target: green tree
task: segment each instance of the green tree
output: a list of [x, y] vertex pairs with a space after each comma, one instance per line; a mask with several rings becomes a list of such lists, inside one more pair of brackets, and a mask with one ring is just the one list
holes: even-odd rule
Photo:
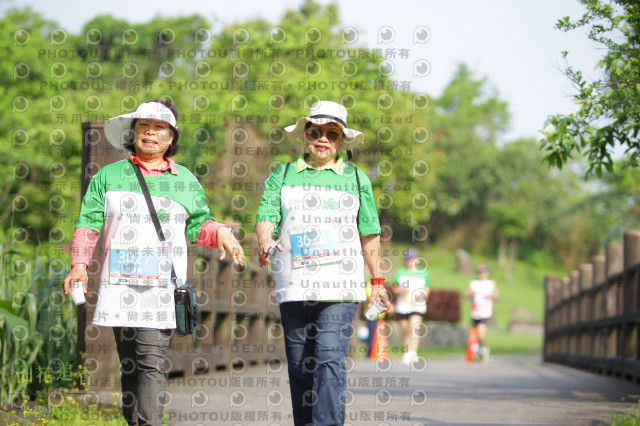
[[566, 214], [573, 215], [579, 214], [593, 217], [598, 229], [596, 244], [602, 246], [619, 240], [625, 230], [640, 228], [640, 169], [630, 169], [626, 170], [615, 170], [611, 173], [604, 173], [596, 188], [586, 193], [566, 210]]
[[[66, 255], [62, 245], [70, 241], [79, 208], [79, 178], [81, 174], [81, 122], [99, 120], [134, 110], [140, 102], [164, 96], [171, 97], [179, 106], [192, 104], [193, 95], [186, 99], [179, 83], [190, 77], [198, 57], [185, 54], [196, 51], [195, 37], [198, 29], [208, 30], [210, 24], [201, 17], [193, 16], [168, 19], [157, 18], [145, 24], [135, 25], [107, 16], [98, 17], [87, 23], [79, 35], [70, 34], [53, 22], [45, 19], [29, 8], [9, 10], [0, 21], [0, 50], [4, 58], [0, 67], [0, 104], [4, 112], [0, 117], [0, 143], [5, 154], [0, 161], [0, 239], [21, 243], [51, 245], [57, 254]], [[166, 74], [161, 73], [161, 67], [170, 65]], [[194, 127], [187, 121], [183, 127], [187, 130]]]
[[[594, 171], [600, 177], [604, 170], [611, 172], [614, 166], [612, 155], [614, 148], [619, 144], [624, 150], [623, 168], [640, 166], [640, 141], [637, 136], [640, 129], [640, 84], [640, 58], [638, 51], [640, 44], [640, 4], [634, 0], [578, 0], [588, 9], [581, 18], [576, 20], [566, 17], [558, 21], [555, 27], [565, 32], [587, 26], [589, 39], [603, 47], [606, 52], [598, 64], [602, 74], [601, 78], [590, 81], [584, 77], [581, 71], [567, 65], [565, 73], [578, 91], [573, 97], [579, 108], [576, 113], [565, 115], [559, 114], [548, 117], [546, 125], [552, 128], [543, 132], [544, 138], [541, 142], [541, 149], [545, 150], [547, 163], [561, 169], [575, 154], [587, 156], [588, 164], [587, 176]], [[569, 52], [562, 52], [566, 59]]]
[[[140, 102], [159, 97], [169, 97], [180, 107], [181, 148], [176, 160], [194, 170], [205, 186], [213, 212], [219, 220], [236, 219], [251, 229], [259, 197], [249, 195], [258, 191], [276, 163], [293, 160], [303, 148], [299, 142], [280, 141], [282, 128], [306, 112], [314, 100], [326, 99], [345, 103], [352, 125], [365, 133], [366, 143], [352, 148], [357, 165], [370, 175], [385, 218], [401, 218], [401, 223], [414, 224], [428, 220], [430, 208], [426, 194], [430, 180], [428, 157], [428, 98], [400, 87], [381, 70], [382, 55], [364, 46], [343, 44], [337, 6], [305, 1], [299, 11], [288, 11], [275, 25], [259, 19], [227, 26], [214, 33], [209, 22], [199, 16], [156, 18], [146, 23], [136, 24], [102, 15], [86, 23], [79, 35], [70, 34], [28, 9], [12, 9], [0, 21], [2, 60], [0, 71], [3, 111], [0, 126], [3, 147], [12, 147], [2, 161], [2, 228], [6, 239], [14, 232], [29, 235], [29, 243], [48, 241], [50, 229], [60, 228], [66, 236], [58, 241], [69, 242], [79, 207], [79, 189], [81, 138], [80, 122], [104, 119], [134, 110]], [[238, 140], [239, 130], [248, 131], [250, 150]], [[245, 162], [247, 175], [239, 178], [232, 168]], [[247, 204], [242, 210], [232, 208], [238, 197], [245, 197]], [[17, 110], [16, 100], [29, 102], [29, 109]], [[28, 209], [16, 210], [20, 200], [28, 200]], [[29, 73], [23, 78], [15, 75], [25, 67]], [[50, 209], [63, 199], [63, 207]], [[54, 173], [62, 166], [66, 173]]]
[[[577, 178], [572, 172], [554, 173], [544, 165], [544, 156], [533, 140], [519, 140], [501, 145], [497, 143], [498, 136], [508, 123], [507, 106], [491, 88], [487, 79], [476, 79], [466, 66], [461, 66], [441, 97], [433, 102], [436, 106], [432, 124], [433, 148], [429, 154], [433, 160], [435, 180], [429, 187], [435, 208], [429, 220], [432, 235], [446, 246], [468, 248], [493, 252], [497, 249], [499, 265], [506, 267], [506, 279], [511, 280], [514, 276], [513, 266], [517, 257], [531, 259], [537, 262], [546, 259], [564, 259], [564, 253], [579, 253], [595, 254], [599, 242], [598, 232], [611, 226], [610, 221], [601, 221], [599, 226], [592, 226], [597, 220], [593, 211], [570, 208], [586, 195]], [[562, 238], [574, 234], [566, 227], [573, 222], [581, 230], [575, 234], [583, 236], [584, 242], [579, 244], [572, 238]]]
[[514, 266], [521, 246], [538, 250], [543, 248], [541, 244], [548, 240], [551, 230], [546, 228], [550, 213], [554, 211], [556, 205], [561, 204], [564, 196], [552, 188], [563, 186], [561, 182], [569, 177], [563, 176], [553, 176], [544, 165], [542, 155], [539, 151], [534, 140], [524, 139], [505, 144], [496, 155], [494, 172], [495, 182], [487, 199], [487, 221], [493, 228], [493, 235], [498, 248], [498, 265], [505, 267], [505, 277], [508, 282], [512, 282], [514, 278]]
[[[71, 102], [59, 89], [58, 84], [69, 80], [68, 71], [74, 67], [70, 61], [58, 59], [62, 47], [55, 41], [65, 39], [65, 35], [56, 30], [56, 25], [29, 9], [10, 11], [0, 22], [0, 50], [4, 58], [0, 67], [0, 105], [3, 112], [0, 118], [0, 143], [3, 147], [3, 155], [0, 161], [0, 223], [0, 238], [19, 244], [26, 235], [31, 242], [47, 242], [53, 233], [56, 241], [65, 234], [65, 227], [56, 227], [55, 217], [71, 214], [73, 203], [67, 202], [73, 192], [70, 185], [73, 178], [67, 173], [70, 167], [79, 167], [79, 156], [74, 156], [70, 149], [68, 116], [61, 122], [52, 122], [52, 112]], [[55, 184], [60, 188], [56, 192], [49, 191]], [[61, 156], [54, 159], [54, 151]]]
[[489, 86], [486, 78], [475, 79], [468, 67], [462, 64], [436, 103], [434, 122], [431, 128], [434, 135], [434, 158], [437, 163], [435, 170], [435, 182], [431, 189], [435, 206], [435, 210], [431, 221], [434, 228], [445, 234], [463, 226], [477, 227], [486, 217], [487, 199], [496, 184], [496, 166], [495, 160], [499, 150], [496, 146], [497, 135], [505, 128], [508, 121], [507, 105]]

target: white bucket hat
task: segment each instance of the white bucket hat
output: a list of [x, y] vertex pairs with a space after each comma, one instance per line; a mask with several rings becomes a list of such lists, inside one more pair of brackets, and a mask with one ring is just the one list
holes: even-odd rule
[[342, 130], [344, 137], [344, 143], [349, 144], [361, 143], [365, 140], [362, 132], [347, 128], [347, 109], [340, 104], [328, 101], [318, 101], [311, 105], [308, 116], [299, 118], [294, 125], [289, 126], [284, 129], [288, 138], [293, 141], [298, 137], [303, 135], [305, 129], [305, 125], [309, 122], [320, 125], [332, 122], [336, 123]]
[[140, 104], [135, 112], [125, 114], [111, 118], [104, 124], [104, 132], [107, 139], [112, 145], [118, 149], [124, 149], [124, 145], [132, 140], [126, 136], [129, 134], [133, 120], [138, 119], [153, 119], [165, 121], [177, 132], [177, 121], [175, 116], [169, 108], [158, 102], [152, 101]]

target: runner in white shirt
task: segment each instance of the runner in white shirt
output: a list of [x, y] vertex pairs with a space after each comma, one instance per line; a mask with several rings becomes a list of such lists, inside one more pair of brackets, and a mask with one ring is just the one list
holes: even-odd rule
[[493, 302], [498, 299], [499, 295], [495, 281], [489, 279], [489, 270], [486, 265], [480, 264], [477, 269], [478, 278], [470, 282], [465, 292], [465, 297], [469, 298], [471, 302], [471, 316], [473, 326], [477, 328], [480, 349], [478, 353], [483, 354], [484, 350], [484, 342], [486, 335], [487, 322], [493, 315]]
[[419, 259], [416, 249], [409, 248], [404, 253], [405, 265], [396, 272], [391, 290], [396, 298], [396, 308], [397, 318], [403, 334], [403, 347], [405, 351], [402, 360], [405, 365], [410, 365], [416, 359], [420, 341], [417, 331], [419, 325], [427, 311], [427, 301], [431, 288], [430, 276], [426, 268], [418, 268]]

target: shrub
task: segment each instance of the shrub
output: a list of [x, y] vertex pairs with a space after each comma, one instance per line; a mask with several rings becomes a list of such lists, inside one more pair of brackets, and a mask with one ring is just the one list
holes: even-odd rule
[[459, 322], [461, 317], [460, 310], [460, 295], [457, 291], [447, 290], [431, 290], [427, 303], [427, 312], [425, 316], [425, 320], [436, 321], [445, 321], [453, 323]]

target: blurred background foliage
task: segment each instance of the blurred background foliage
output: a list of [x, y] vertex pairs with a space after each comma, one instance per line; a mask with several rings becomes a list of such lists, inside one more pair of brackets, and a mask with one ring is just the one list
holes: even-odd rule
[[[0, 139], [4, 154], [0, 160], [0, 239], [25, 247], [40, 247], [47, 255], [65, 258], [78, 213], [81, 166], [81, 121], [100, 120], [134, 110], [139, 103], [156, 98], [171, 98], [180, 109], [181, 151], [176, 160], [193, 170], [205, 185], [213, 213], [220, 220], [238, 219], [250, 232], [263, 181], [277, 164], [294, 159], [301, 150], [300, 144], [282, 140], [282, 128], [304, 114], [313, 100], [328, 99], [346, 104], [352, 126], [365, 132], [365, 144], [354, 148], [355, 162], [371, 176], [382, 220], [401, 235], [408, 235], [416, 224], [428, 227], [431, 241], [447, 247], [498, 253], [508, 252], [525, 260], [574, 264], [618, 237], [620, 224], [610, 212], [629, 211], [628, 205], [638, 194], [626, 175], [609, 174], [596, 185], [586, 186], [579, 177], [581, 170], [548, 171], [534, 140], [503, 141], [500, 134], [509, 126], [509, 108], [488, 82], [462, 63], [441, 95], [411, 92], [411, 82], [390, 79], [384, 51], [345, 43], [337, 6], [305, 2], [298, 11], [287, 11], [278, 23], [255, 20], [228, 26], [214, 33], [211, 22], [199, 15], [155, 19], [138, 25], [104, 15], [87, 22], [81, 34], [71, 34], [31, 9], [12, 9], [0, 20], [2, 63], [0, 67], [1, 110]], [[245, 164], [246, 176], [239, 178], [235, 163], [229, 163], [232, 148]], [[239, 193], [246, 196], [244, 209], [234, 208]], [[626, 215], [631, 227], [638, 215]], [[245, 143], [248, 134], [255, 145]]]

